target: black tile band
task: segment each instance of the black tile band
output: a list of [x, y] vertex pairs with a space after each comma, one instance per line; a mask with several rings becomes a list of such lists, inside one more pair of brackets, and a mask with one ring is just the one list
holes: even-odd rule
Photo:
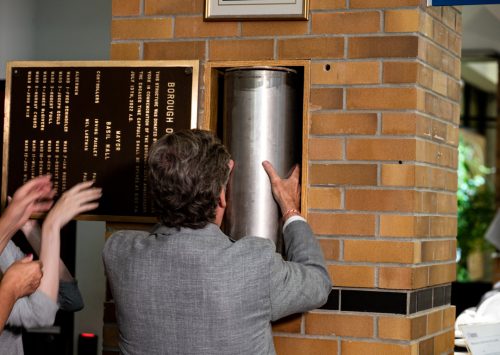
[[449, 304], [451, 300], [451, 285], [447, 284], [434, 287], [416, 290], [391, 292], [392, 291], [370, 290], [363, 290], [341, 289], [336, 288], [332, 289], [327, 302], [321, 309], [335, 310], [355, 312], [388, 313], [408, 315], [433, 308]]

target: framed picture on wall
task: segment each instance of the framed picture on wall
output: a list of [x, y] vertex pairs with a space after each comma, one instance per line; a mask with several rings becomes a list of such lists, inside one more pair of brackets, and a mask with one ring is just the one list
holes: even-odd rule
[[309, 4], [309, 0], [205, 0], [205, 20], [210, 21], [239, 20], [308, 20]]

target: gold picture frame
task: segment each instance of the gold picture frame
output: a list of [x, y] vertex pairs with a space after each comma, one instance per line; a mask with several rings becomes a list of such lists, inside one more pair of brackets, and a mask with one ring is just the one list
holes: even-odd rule
[[309, 16], [309, 0], [205, 0], [205, 21], [248, 20], [308, 20]]

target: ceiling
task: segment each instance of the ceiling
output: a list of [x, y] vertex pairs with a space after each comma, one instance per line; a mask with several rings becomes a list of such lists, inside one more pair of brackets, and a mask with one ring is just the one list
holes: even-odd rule
[[500, 5], [471, 5], [462, 7], [462, 20], [463, 26], [462, 49], [462, 76], [464, 80], [488, 92], [496, 93], [498, 86], [498, 62], [500, 59]]
[[462, 6], [462, 12], [463, 34], [462, 45], [465, 57], [468, 53], [481, 52], [490, 52], [495, 51], [497, 55], [500, 55], [500, 5], [475, 5], [473, 6]]

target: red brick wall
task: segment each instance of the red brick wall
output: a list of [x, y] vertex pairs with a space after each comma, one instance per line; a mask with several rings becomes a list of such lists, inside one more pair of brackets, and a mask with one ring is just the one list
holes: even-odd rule
[[[327, 308], [288, 318], [274, 325], [276, 348], [279, 354], [440, 354], [453, 352], [454, 307], [449, 305], [450, 283], [455, 279], [457, 158], [460, 83], [461, 21], [460, 7], [427, 8], [424, 0], [310, 0], [310, 21], [203, 22], [204, 0], [113, 0], [111, 59], [168, 60], [200, 59], [200, 118], [205, 114], [204, 99], [203, 67], [209, 61], [306, 59], [311, 61], [309, 116], [310, 128], [304, 133], [308, 147], [307, 217], [324, 250], [334, 287]], [[107, 315], [105, 330], [105, 353], [113, 353], [116, 348], [116, 329], [112, 315]]]

